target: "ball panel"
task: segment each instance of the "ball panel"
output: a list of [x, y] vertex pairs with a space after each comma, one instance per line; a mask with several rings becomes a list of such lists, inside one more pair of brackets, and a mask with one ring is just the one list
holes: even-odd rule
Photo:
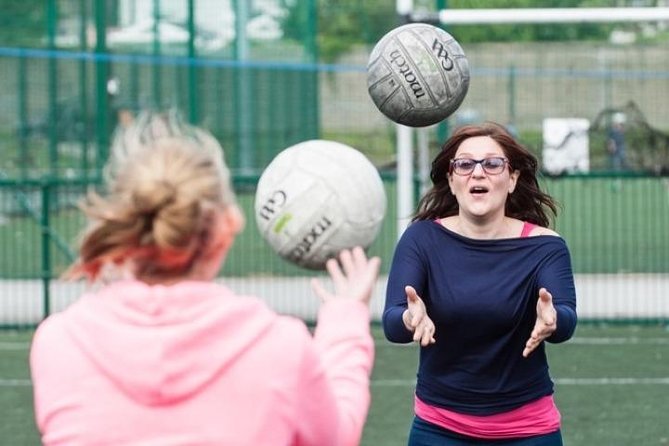
[[391, 89], [400, 87], [395, 80], [390, 64], [384, 59], [379, 57], [370, 63], [369, 72], [367, 79], [367, 81], [369, 88], [379, 88], [380, 85], [389, 84], [385, 88]]
[[369, 89], [370, 94], [375, 98], [377, 108], [385, 115], [389, 118], [402, 115], [406, 111], [412, 110], [411, 100], [407, 92], [393, 76], [384, 83], [381, 83]]
[[[260, 233], [276, 253], [285, 259], [302, 266], [311, 268], [319, 266], [312, 264], [311, 254], [317, 251], [327, 238], [342, 225], [344, 216], [338, 210], [338, 204], [333, 192], [324, 182], [320, 181], [309, 172], [301, 170], [295, 165], [283, 167], [292, 170], [281, 182], [273, 184], [269, 189], [259, 187], [257, 195], [257, 205], [262, 204], [256, 212], [256, 219]], [[318, 206], [312, 205], [318, 202]]]
[[[300, 266], [312, 269], [321, 268], [327, 259], [338, 252], [324, 252], [322, 247], [328, 243], [343, 225], [345, 216], [339, 212], [339, 206], [334, 196], [322, 201], [313, 201], [313, 197], [308, 196], [295, 197], [290, 205], [285, 210], [283, 215], [290, 215], [290, 221], [282, 227], [281, 231], [273, 233], [267, 240], [281, 257]], [[315, 203], [320, 203], [318, 207], [304, 205], [301, 203]]]
[[386, 45], [388, 51], [385, 55], [393, 66], [395, 79], [407, 93], [411, 106], [415, 108], [432, 108], [437, 102], [436, 97], [443, 94], [445, 83], [436, 77], [429, 80], [425, 79], [425, 74], [438, 73], [438, 68], [429, 54], [425, 53], [419, 42], [409, 42], [410, 34], [400, 35], [404, 40], [398, 40], [395, 45]]
[[[419, 33], [417, 29], [407, 29], [393, 37], [396, 43], [396, 47], [402, 51], [402, 55], [408, 64], [412, 66], [415, 76], [419, 78], [424, 94], [416, 94], [412, 101], [415, 108], [431, 108], [439, 102], [439, 98], [444, 97], [448, 92], [448, 86], [445, 74], [440, 68], [438, 61], [435, 57], [430, 46], [430, 42], [426, 40], [425, 32]], [[411, 75], [407, 81], [406, 76], [403, 72], [405, 82], [412, 80]], [[398, 61], [398, 67], [402, 61]], [[393, 56], [392, 52], [389, 56]]]
[[[373, 100], [383, 113], [390, 116], [401, 114], [405, 108], [431, 108], [436, 104], [434, 94], [421, 73], [419, 66], [427, 72], [437, 72], [438, 69], [429, 55], [425, 53], [424, 48], [411, 33], [407, 33], [400, 39], [398, 35], [393, 36], [382, 45], [378, 59], [369, 71], [373, 73], [381, 67], [383, 72], [390, 71], [392, 75], [384, 84], [369, 84], [375, 77], [374, 73], [368, 79], [368, 89]], [[385, 88], [391, 88], [393, 99], [389, 100], [389, 93]], [[396, 91], [397, 87], [401, 89], [402, 94], [398, 95]], [[439, 87], [435, 84], [434, 89], [439, 93]]]

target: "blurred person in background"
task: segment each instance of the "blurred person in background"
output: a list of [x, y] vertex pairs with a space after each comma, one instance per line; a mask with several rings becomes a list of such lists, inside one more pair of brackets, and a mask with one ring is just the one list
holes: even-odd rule
[[626, 117], [624, 113], [618, 112], [619, 113], [614, 113], [611, 119], [611, 126], [607, 134], [607, 149], [610, 161], [610, 168], [614, 171], [620, 171], [627, 168], [626, 159], [626, 138], [625, 131]]
[[65, 275], [70, 278], [86, 278], [94, 285], [70, 307], [45, 319], [35, 332], [30, 355], [36, 421], [44, 445], [127, 445], [131, 444], [236, 445], [358, 445], [370, 402], [369, 380], [374, 354], [369, 325], [369, 302], [378, 274], [380, 259], [368, 259], [361, 248], [346, 250], [326, 264], [335, 291], [330, 291], [316, 278], [312, 283], [315, 294], [323, 300], [313, 336], [302, 321], [275, 313], [256, 297], [239, 296], [224, 285], [213, 282], [235, 239], [244, 226], [244, 217], [238, 207], [219, 143], [207, 131], [184, 123], [175, 113], [145, 113], [117, 130], [106, 171], [107, 189], [104, 194], [90, 193], [82, 208], [90, 222], [80, 242], [79, 259]]

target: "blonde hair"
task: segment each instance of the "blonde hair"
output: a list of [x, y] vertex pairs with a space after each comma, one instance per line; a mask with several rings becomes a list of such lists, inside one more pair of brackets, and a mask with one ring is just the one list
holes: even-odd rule
[[137, 278], [161, 279], [184, 275], [188, 272], [212, 238], [214, 212], [236, 203], [230, 180], [230, 173], [224, 162], [223, 149], [213, 136], [202, 129], [186, 124], [175, 111], [166, 113], [144, 113], [131, 123], [116, 130], [104, 176], [107, 190], [104, 196], [90, 190], [80, 207], [90, 221], [89, 226], [81, 236], [78, 261], [64, 275], [69, 278], [87, 277], [91, 280], [98, 278], [103, 267], [110, 265], [129, 265]]

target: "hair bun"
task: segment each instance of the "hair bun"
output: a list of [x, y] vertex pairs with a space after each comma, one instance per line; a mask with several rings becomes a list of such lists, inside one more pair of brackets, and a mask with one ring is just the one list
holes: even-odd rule
[[154, 215], [158, 213], [164, 208], [172, 204], [176, 201], [177, 189], [172, 183], [166, 180], [158, 180], [156, 181], [148, 181], [142, 184], [143, 187], [139, 187], [132, 193], [132, 201], [138, 213], [144, 215]]

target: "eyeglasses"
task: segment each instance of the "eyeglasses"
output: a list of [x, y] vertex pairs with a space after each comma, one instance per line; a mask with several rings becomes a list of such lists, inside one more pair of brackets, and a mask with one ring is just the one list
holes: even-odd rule
[[469, 158], [460, 158], [452, 159], [450, 163], [450, 171], [455, 174], [464, 176], [469, 175], [473, 172], [477, 164], [480, 164], [486, 174], [495, 175], [501, 174], [504, 170], [505, 166], [508, 162], [507, 158], [499, 157], [489, 157], [483, 159], [477, 160]]

